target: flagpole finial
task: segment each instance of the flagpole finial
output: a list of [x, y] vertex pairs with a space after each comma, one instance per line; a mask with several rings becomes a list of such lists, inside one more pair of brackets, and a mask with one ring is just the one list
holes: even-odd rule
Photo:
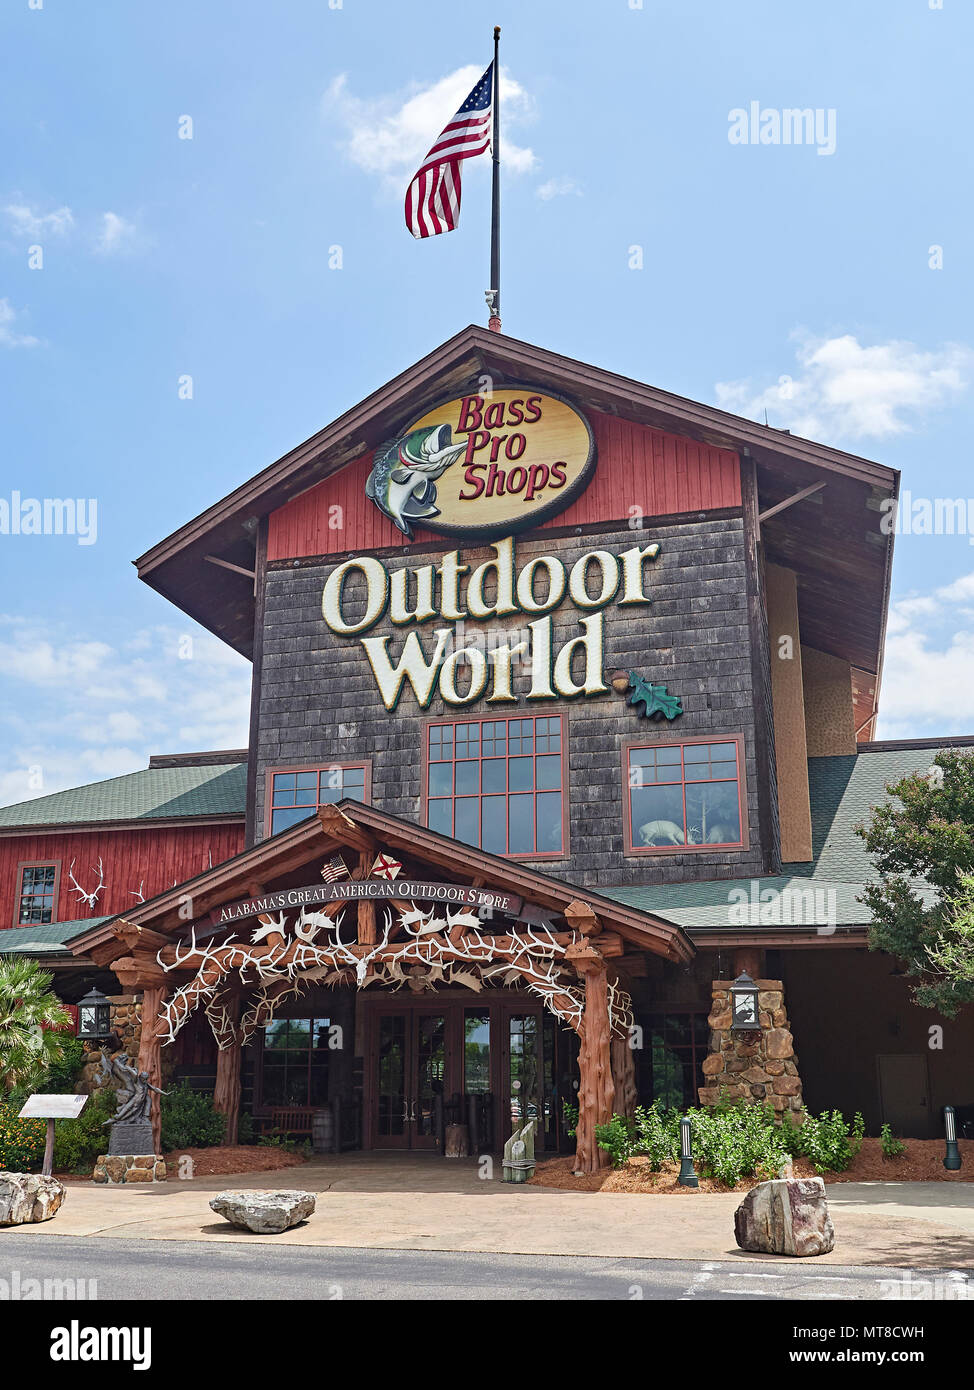
[[494, 37], [495, 41], [499, 38], [501, 31], [501, 27], [496, 25], [494, 27]]

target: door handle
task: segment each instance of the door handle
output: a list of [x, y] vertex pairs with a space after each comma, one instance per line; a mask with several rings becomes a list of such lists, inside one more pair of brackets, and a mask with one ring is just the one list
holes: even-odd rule
[[409, 1104], [408, 1099], [404, 1097], [404, 1100], [402, 1118], [403, 1122], [408, 1122], [410, 1118], [409, 1111]]
[[416, 1112], [416, 1100], [414, 1097], [411, 1102], [411, 1109], [409, 1117], [410, 1122], [415, 1123], [417, 1119]]

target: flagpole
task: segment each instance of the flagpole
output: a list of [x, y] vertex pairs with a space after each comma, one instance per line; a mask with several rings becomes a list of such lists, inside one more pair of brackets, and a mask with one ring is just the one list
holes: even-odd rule
[[499, 113], [500, 98], [499, 83], [499, 46], [500, 26], [494, 26], [494, 32], [492, 161], [491, 234], [490, 287], [487, 296], [490, 312], [488, 328], [492, 331], [501, 332], [500, 301], [500, 136]]

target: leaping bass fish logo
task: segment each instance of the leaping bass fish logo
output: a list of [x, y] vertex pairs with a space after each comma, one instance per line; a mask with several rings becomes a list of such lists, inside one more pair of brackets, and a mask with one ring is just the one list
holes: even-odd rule
[[379, 449], [365, 487], [366, 494], [408, 539], [412, 539], [411, 523], [439, 515], [439, 509], [435, 506], [436, 494], [435, 480], [466, 451], [466, 442], [454, 443], [450, 424], [446, 423], [417, 429]]

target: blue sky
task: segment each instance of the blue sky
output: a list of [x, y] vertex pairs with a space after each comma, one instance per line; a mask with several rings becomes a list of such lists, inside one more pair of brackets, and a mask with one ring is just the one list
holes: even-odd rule
[[[503, 321], [507, 332], [668, 389], [798, 430], [899, 468], [915, 496], [967, 497], [974, 400], [969, 143], [974, 12], [959, 0], [823, 0], [801, 7], [770, 0], [602, 0], [403, 5], [392, 0], [210, 0], [32, 0], [7, 0], [0, 18], [2, 165], [0, 173], [0, 366], [3, 406], [2, 496], [97, 498], [97, 538], [0, 535], [0, 803], [144, 766], [148, 752], [239, 745], [246, 741], [247, 667], [136, 580], [130, 560], [468, 322], [483, 322], [487, 264], [488, 160], [467, 167], [459, 231], [416, 244], [402, 225], [402, 193], [413, 166], [490, 59], [492, 23], [504, 26]], [[974, 684], [974, 553], [967, 535], [899, 537], [882, 728], [885, 737], [974, 731], [966, 696]], [[728, 114], [751, 103], [834, 111], [835, 153], [807, 145], [733, 145]], [[192, 400], [178, 395], [182, 377], [192, 376]]]

